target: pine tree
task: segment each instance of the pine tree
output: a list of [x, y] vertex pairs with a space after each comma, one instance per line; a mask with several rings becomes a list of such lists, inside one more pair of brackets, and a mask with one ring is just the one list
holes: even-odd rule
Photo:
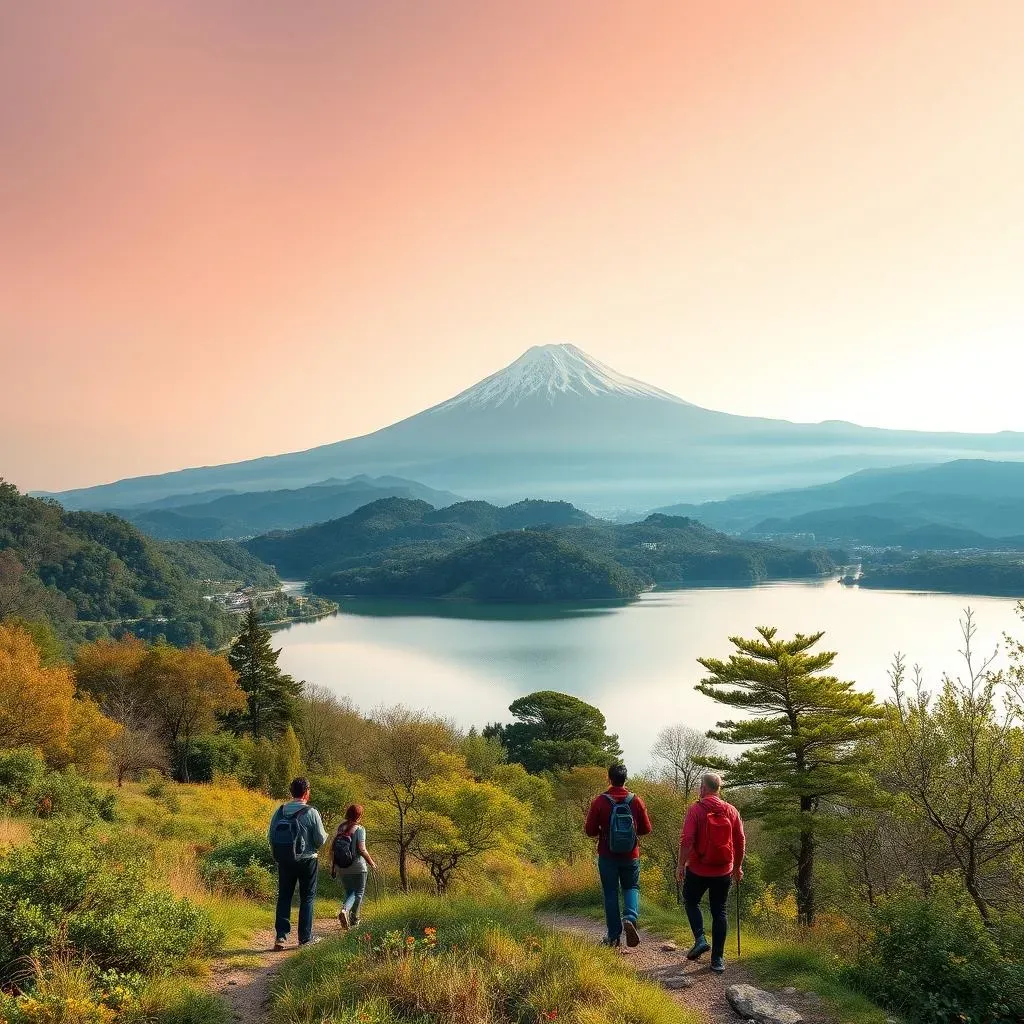
[[242, 631], [231, 646], [228, 657], [229, 663], [238, 675], [240, 685], [246, 695], [246, 710], [228, 718], [228, 724], [237, 734], [248, 734], [257, 739], [274, 739], [297, 721], [297, 700], [303, 687], [277, 665], [280, 651], [272, 649], [270, 632], [260, 623], [255, 609], [250, 605]]
[[818, 837], [837, 827], [840, 807], [866, 799], [871, 789], [866, 763], [866, 739], [880, 731], [883, 712], [870, 693], [856, 692], [851, 683], [823, 673], [832, 667], [836, 652], [809, 653], [824, 634], [798, 635], [788, 641], [775, 640], [777, 628], [759, 627], [757, 639], [729, 638], [737, 650], [727, 661], [709, 658], [697, 659], [710, 674], [695, 688], [718, 702], [743, 710], [752, 717], [737, 721], [722, 721], [708, 736], [721, 742], [750, 746], [734, 760], [720, 760], [714, 765], [727, 771], [730, 788], [749, 788], [752, 792], [747, 814], [762, 819], [766, 830], [777, 834], [795, 862], [795, 883], [798, 912], [801, 922], [813, 925], [816, 911], [814, 865]]

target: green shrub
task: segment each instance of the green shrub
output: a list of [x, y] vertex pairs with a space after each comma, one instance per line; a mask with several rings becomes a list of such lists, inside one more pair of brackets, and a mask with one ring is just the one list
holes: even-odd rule
[[114, 818], [115, 797], [113, 793], [104, 793], [94, 785], [80, 776], [72, 766], [63, 771], [47, 772], [37, 784], [33, 793], [37, 816], [47, 818], [57, 815], [91, 817], [109, 821]]
[[211, 887], [227, 895], [241, 896], [253, 899], [268, 899], [276, 892], [275, 872], [276, 866], [266, 837], [253, 833], [240, 836], [218, 846], [203, 858], [200, 870], [202, 878]]
[[11, 750], [0, 751], [0, 805], [11, 811], [18, 811], [31, 802], [32, 795], [46, 771], [45, 762], [39, 753], [31, 748], [18, 748]]
[[201, 876], [208, 886], [225, 895], [242, 897], [259, 900], [270, 899], [276, 893], [276, 879], [274, 874], [266, 868], [255, 862], [251, 862], [244, 867], [223, 863], [204, 863], [201, 868]]
[[0, 752], [0, 805], [11, 811], [31, 811], [40, 817], [47, 818], [56, 815], [75, 815], [112, 821], [116, 797], [111, 793], [105, 793], [84, 778], [72, 767], [59, 771], [49, 771], [41, 755], [30, 747]]
[[153, 885], [142, 858], [134, 856], [127, 839], [103, 838], [93, 829], [64, 821], [38, 828], [31, 844], [12, 850], [0, 860], [0, 982], [9, 979], [20, 961], [57, 949], [89, 960], [97, 969], [153, 975], [166, 973], [189, 959], [214, 950], [222, 939], [204, 910]]
[[179, 745], [174, 752], [175, 776], [179, 781], [210, 783], [219, 775], [238, 777], [244, 774], [246, 758], [246, 743], [227, 732], [220, 732], [195, 738], [187, 746]]
[[203, 861], [213, 864], [228, 864], [238, 867], [245, 867], [254, 862], [271, 871], [275, 870], [275, 862], [266, 836], [250, 833], [220, 844], [207, 854]]
[[1024, 958], [1001, 949], [993, 934], [985, 926], [975, 908], [953, 884], [941, 879], [927, 896], [908, 886], [880, 903], [874, 912], [874, 933], [851, 972], [851, 980], [872, 999], [916, 1024], [1008, 1024], [1024, 1019]]

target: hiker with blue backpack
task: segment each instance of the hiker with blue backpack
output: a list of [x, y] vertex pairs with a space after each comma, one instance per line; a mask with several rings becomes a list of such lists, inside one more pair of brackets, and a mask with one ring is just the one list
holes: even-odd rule
[[301, 946], [319, 941], [312, 934], [318, 877], [318, 853], [328, 838], [319, 812], [309, 805], [310, 785], [306, 778], [298, 777], [289, 785], [292, 799], [278, 807], [271, 820], [268, 837], [278, 869], [278, 892], [275, 926], [275, 951], [283, 950], [291, 928], [291, 906], [296, 884], [299, 889], [298, 939]]
[[621, 935], [625, 932], [627, 946], [634, 947], [641, 943], [637, 926], [639, 909], [639, 838], [651, 834], [652, 826], [647, 810], [641, 798], [626, 788], [627, 770], [623, 764], [614, 764], [608, 770], [609, 788], [592, 800], [585, 824], [585, 833], [589, 837], [598, 839], [598, 868], [602, 887], [607, 930], [603, 944], [613, 947], [621, 946]]

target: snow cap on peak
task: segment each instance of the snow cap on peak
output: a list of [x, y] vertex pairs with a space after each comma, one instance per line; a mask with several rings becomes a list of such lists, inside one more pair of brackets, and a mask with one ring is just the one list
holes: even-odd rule
[[516, 405], [525, 399], [537, 396], [552, 402], [559, 396], [618, 395], [641, 398], [652, 398], [684, 404], [679, 398], [652, 386], [621, 374], [590, 356], [576, 345], [565, 343], [533, 346], [511, 364], [443, 404], [440, 408], [450, 408], [457, 405], [486, 406]]

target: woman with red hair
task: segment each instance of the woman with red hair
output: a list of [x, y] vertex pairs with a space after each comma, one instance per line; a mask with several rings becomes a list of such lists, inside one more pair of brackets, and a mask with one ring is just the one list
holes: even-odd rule
[[376, 865], [366, 848], [366, 829], [361, 823], [363, 809], [361, 805], [351, 805], [346, 810], [345, 819], [339, 826], [332, 845], [332, 878], [341, 877], [345, 892], [345, 898], [338, 916], [343, 929], [358, 925], [360, 908], [365, 894], [368, 870], [376, 870]]

